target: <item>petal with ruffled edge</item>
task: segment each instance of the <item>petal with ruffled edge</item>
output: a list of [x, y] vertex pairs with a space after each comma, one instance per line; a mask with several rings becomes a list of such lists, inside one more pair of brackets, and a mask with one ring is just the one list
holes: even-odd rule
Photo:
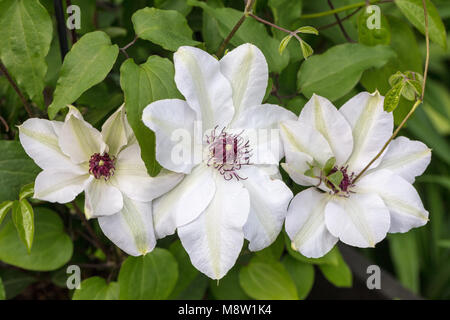
[[108, 146], [109, 148], [108, 154], [115, 156], [119, 153], [122, 148], [128, 144], [129, 140], [129, 133], [131, 129], [129, 126], [127, 119], [124, 105], [123, 105], [107, 119], [103, 125], [101, 133], [104, 141]]
[[266, 104], [247, 108], [241, 112], [239, 117], [233, 122], [231, 126], [235, 131], [239, 132], [243, 130], [242, 136], [248, 139], [252, 154], [250, 162], [257, 165], [268, 164], [278, 164], [280, 160], [284, 155], [283, 147], [279, 130], [279, 124], [283, 121], [296, 119], [295, 114], [277, 105]]
[[402, 232], [406, 232], [413, 228], [419, 227], [425, 225], [428, 220], [428, 213], [425, 209], [418, 193], [412, 185], [400, 176], [386, 169], [378, 170], [378, 168], [373, 172], [363, 176], [357, 183], [356, 192], [375, 193], [381, 197], [390, 212], [391, 221], [389, 233]]
[[194, 168], [191, 174], [185, 176], [181, 182], [174, 188], [170, 191], [154, 201], [154, 205], [153, 209], [155, 232], [158, 239], [174, 233], [176, 228], [192, 221], [198, 217], [207, 207], [210, 203], [215, 193], [215, 183], [213, 177], [214, 170], [202, 164]]
[[329, 100], [323, 97], [314, 94], [301, 111], [299, 118], [300, 123], [313, 126], [327, 141], [336, 159], [336, 165], [344, 165], [352, 152], [353, 146], [352, 128], [344, 117]]
[[331, 234], [338, 238], [343, 242], [349, 245], [365, 248], [366, 247], [374, 247], [376, 243], [385, 238], [390, 226], [390, 218], [389, 211], [382, 199], [375, 193], [365, 194], [354, 193], [347, 197], [334, 196], [328, 203], [325, 209], [325, 221], [327, 228]]
[[[144, 109], [142, 119], [145, 125], [155, 132], [156, 140], [156, 159], [165, 168], [176, 172], [189, 173], [198, 161], [194, 156], [194, 144], [196, 141], [194, 134], [194, 130], [195, 112], [189, 107], [185, 101], [178, 99], [166, 99], [153, 102]], [[201, 143], [201, 137], [198, 141]]]
[[247, 221], [244, 226], [244, 232], [245, 238], [249, 240], [249, 250], [256, 251], [263, 249], [273, 243], [276, 239], [282, 228], [287, 212], [288, 205], [293, 196], [291, 191], [282, 180], [273, 179], [265, 172], [255, 166], [247, 166], [238, 171], [246, 179], [241, 181], [244, 186], [247, 190], [250, 196], [250, 212]]
[[66, 203], [74, 200], [77, 195], [83, 191], [92, 179], [92, 178], [87, 172], [87, 171], [77, 167], [71, 166], [69, 171], [69, 166], [62, 171], [51, 169], [45, 170], [38, 174], [35, 181], [34, 192], [34, 198], [51, 202]]
[[59, 145], [62, 151], [71, 158], [73, 162], [78, 163], [87, 162], [93, 154], [98, 153], [103, 154], [107, 149], [106, 145], [103, 141], [101, 133], [91, 125], [85, 121], [80, 119], [74, 114], [70, 114], [66, 120], [61, 130], [59, 138]]
[[[350, 172], [359, 173], [375, 156], [381, 149], [392, 134], [393, 130], [393, 117], [392, 113], [384, 112], [383, 105], [384, 98], [377, 92], [370, 94], [366, 92], [362, 92], [351, 99], [342, 106], [339, 110], [350, 124], [352, 128], [353, 140], [353, 151], [347, 162]], [[381, 157], [370, 167], [375, 168], [381, 160]]]
[[110, 216], [99, 217], [98, 220], [100, 227], [105, 235], [116, 245], [128, 254], [134, 256], [144, 255], [154, 249], [156, 242], [153, 225], [152, 210], [152, 202], [141, 202], [133, 200], [124, 195], [123, 198], [123, 207], [120, 212]]
[[404, 137], [398, 137], [391, 142], [382, 160], [375, 170], [383, 169], [387, 169], [399, 175], [412, 184], [416, 177], [423, 173], [431, 161], [431, 150], [423, 143], [419, 141], [414, 141]]
[[174, 53], [175, 80], [177, 87], [186, 99], [187, 104], [197, 113], [197, 119], [202, 121], [204, 131], [215, 128], [215, 126], [222, 128], [229, 124], [234, 114], [234, 109], [232, 99], [232, 91], [230, 83], [221, 72], [219, 61], [203, 50], [194, 47], [182, 46]]
[[117, 213], [122, 209], [123, 205], [123, 198], [122, 194], [119, 189], [112, 185], [111, 181], [106, 181], [103, 179], [93, 179], [86, 188], [85, 193], [85, 214], [88, 219], [95, 217], [110, 215]]
[[325, 226], [325, 208], [331, 195], [317, 191], [315, 188], [308, 188], [295, 196], [289, 206], [285, 224], [286, 231], [292, 242], [292, 247], [306, 257], [314, 258], [318, 258], [323, 256], [331, 250], [337, 242], [338, 238], [332, 235]]
[[37, 165], [43, 169], [62, 169], [68, 166], [72, 165], [72, 161], [61, 150], [58, 143], [58, 135], [54, 127], [59, 128], [62, 123], [63, 122], [51, 121], [43, 119], [32, 118], [25, 121], [19, 128], [19, 139], [26, 153], [34, 160]]
[[190, 223], [178, 228], [178, 234], [183, 246], [189, 254], [192, 263], [196, 268], [209, 277], [213, 279], [220, 279], [233, 267], [240, 253], [244, 241], [243, 226], [247, 219], [249, 212], [250, 205], [249, 194], [239, 181], [235, 180], [225, 181], [221, 175], [215, 172], [215, 179], [216, 191], [214, 196], [208, 207], [200, 216]]
[[156, 177], [150, 177], [147, 172], [145, 165], [140, 156], [140, 149], [137, 144], [133, 144], [120, 152], [116, 160], [115, 170], [111, 180], [118, 188], [130, 198], [137, 201], [148, 202], [158, 197], [167, 192], [180, 182], [184, 174], [167, 172]]
[[261, 104], [265, 94], [268, 82], [268, 66], [265, 58], [262, 52], [254, 45], [247, 43], [239, 46], [226, 54], [220, 61], [220, 67], [223, 74], [229, 81], [231, 85], [233, 102], [235, 109], [234, 120], [239, 119], [241, 113], [248, 108], [253, 106], [257, 106]]

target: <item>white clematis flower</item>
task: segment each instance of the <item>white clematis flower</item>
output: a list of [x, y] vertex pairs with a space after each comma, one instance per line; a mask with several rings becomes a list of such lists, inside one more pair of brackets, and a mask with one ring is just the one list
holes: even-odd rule
[[152, 200], [171, 189], [181, 178], [181, 174], [164, 174], [155, 178], [149, 177], [140, 155], [140, 150], [135, 137], [127, 121], [124, 107], [119, 108], [104, 124], [101, 133], [85, 121], [77, 109], [71, 106], [64, 122], [33, 118], [26, 121], [19, 127], [19, 137], [22, 145], [26, 152], [43, 171], [36, 177], [34, 198], [51, 202], [66, 203], [74, 200], [77, 195], [85, 190], [85, 213], [88, 218], [99, 217], [99, 224], [106, 236], [119, 247], [130, 255], [140, 255], [151, 251], [156, 243], [153, 226], [152, 209]]
[[[275, 240], [281, 229], [292, 193], [281, 180], [272, 178], [267, 168], [277, 168], [283, 153], [282, 148], [277, 151], [267, 147], [272, 143], [281, 144], [278, 134], [269, 137], [256, 139], [252, 133], [259, 130], [278, 129], [279, 121], [296, 118], [293, 113], [276, 105], [262, 104], [268, 81], [268, 67], [264, 56], [258, 48], [250, 44], [244, 44], [231, 51], [219, 61], [204, 51], [193, 47], [180, 47], [174, 55], [176, 85], [187, 101], [172, 99], [156, 101], [145, 108], [142, 121], [156, 133], [156, 158], [162, 166], [173, 171], [186, 174], [178, 186], [154, 202], [154, 224], [157, 237], [161, 238], [174, 233], [178, 228], [178, 234], [195, 267], [213, 279], [221, 279], [234, 264], [241, 250], [245, 238], [250, 241], [249, 249], [254, 251], [265, 248]], [[179, 149], [189, 154], [191, 150], [199, 150], [204, 155], [187, 161], [175, 161]], [[192, 139], [200, 122], [202, 126], [197, 143]], [[184, 132], [187, 139], [180, 139], [180, 133]]]
[[[352, 98], [338, 110], [325, 98], [314, 95], [304, 107], [297, 121], [286, 121], [281, 124], [281, 130], [287, 161], [281, 165], [296, 183], [305, 186], [314, 186], [296, 194], [289, 207], [285, 227], [294, 248], [307, 257], [317, 258], [324, 255], [333, 248], [338, 239], [347, 244], [359, 247], [372, 247], [384, 238], [387, 233], [405, 232], [415, 227], [423, 226], [428, 220], [428, 213], [425, 209], [417, 192], [412, 185], [416, 176], [421, 175], [429, 164], [431, 157], [431, 150], [420, 141], [412, 141], [404, 137], [395, 138], [380, 158], [355, 182], [355, 178], [382, 148], [393, 132], [393, 115], [383, 110], [383, 98], [377, 91], [373, 94], [363, 92]], [[343, 180], [333, 180], [338, 176]]]

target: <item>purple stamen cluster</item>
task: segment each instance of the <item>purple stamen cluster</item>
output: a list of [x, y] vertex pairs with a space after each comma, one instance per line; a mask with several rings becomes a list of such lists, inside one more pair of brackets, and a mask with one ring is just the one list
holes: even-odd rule
[[348, 170], [348, 166], [343, 166], [338, 169], [339, 168], [335, 167], [330, 171], [329, 175], [330, 175], [338, 171], [341, 171], [343, 175], [343, 179], [339, 185], [339, 191], [330, 181], [326, 184], [332, 189], [334, 193], [338, 193], [341, 191], [348, 194], [350, 192], [350, 188], [354, 186], [353, 181], [354, 177], [354, 173], [349, 174], [347, 171]]
[[223, 175], [225, 180], [230, 180], [234, 177], [238, 180], [247, 180], [236, 172], [241, 169], [242, 165], [249, 165], [251, 155], [251, 151], [249, 145], [249, 141], [244, 139], [242, 136], [243, 131], [238, 134], [229, 134], [223, 128], [217, 135], [217, 126], [211, 133], [211, 135], [206, 137], [206, 141], [209, 145], [209, 157], [207, 165], [213, 167], [218, 170], [221, 175]]
[[114, 173], [115, 166], [114, 165], [114, 156], [112, 159], [106, 152], [102, 155], [96, 153], [91, 156], [89, 163], [89, 171], [96, 179], [100, 179], [102, 176], [107, 181]]

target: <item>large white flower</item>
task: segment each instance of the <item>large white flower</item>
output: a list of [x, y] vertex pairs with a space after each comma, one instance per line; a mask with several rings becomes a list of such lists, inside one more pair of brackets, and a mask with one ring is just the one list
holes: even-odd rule
[[373, 94], [363, 92], [352, 98], [338, 110], [325, 98], [314, 95], [302, 110], [298, 121], [286, 121], [281, 124], [281, 130], [287, 161], [281, 165], [295, 182], [304, 186], [314, 186], [296, 194], [289, 207], [285, 227], [294, 248], [307, 257], [317, 258], [327, 253], [336, 243], [338, 239], [347, 244], [359, 247], [372, 247], [384, 238], [387, 233], [405, 232], [415, 227], [423, 226], [428, 220], [428, 213], [425, 209], [417, 192], [412, 185], [416, 176], [422, 174], [430, 162], [431, 150], [421, 142], [399, 137], [392, 141], [387, 150], [360, 178], [355, 181], [356, 177], [381, 149], [393, 132], [393, 115], [383, 111], [383, 97], [377, 92]]
[[[154, 202], [154, 224], [157, 237], [161, 238], [174, 233], [178, 228], [178, 234], [194, 266], [211, 278], [221, 279], [234, 264], [242, 248], [244, 237], [250, 241], [249, 250], [259, 250], [271, 244], [280, 232], [292, 193], [280, 179], [273, 179], [269, 169], [277, 168], [284, 151], [267, 147], [272, 144], [281, 144], [278, 133], [268, 132], [272, 129], [278, 130], [279, 121], [296, 118], [293, 113], [275, 105], [261, 104], [266, 90], [268, 79], [268, 67], [264, 56], [258, 48], [250, 44], [244, 44], [230, 52], [220, 61], [202, 50], [192, 47], [180, 47], [174, 55], [176, 85], [187, 101], [172, 99], [156, 101], [145, 108], [142, 121], [156, 133], [156, 158], [162, 166], [173, 171], [186, 174], [178, 186]], [[177, 161], [179, 150], [188, 154], [194, 149], [194, 157], [181, 161]], [[204, 155], [196, 158], [195, 150]], [[200, 135], [199, 139], [192, 139], [196, 134]], [[197, 131], [199, 122], [203, 129]], [[261, 134], [264, 129], [267, 135]]]
[[147, 253], [154, 248], [156, 241], [154, 233], [152, 217], [152, 200], [171, 189], [181, 179], [182, 175], [171, 173], [152, 178], [148, 176], [145, 166], [140, 156], [140, 150], [135, 137], [127, 121], [123, 105], [104, 123], [101, 133], [85, 121], [79, 111], [71, 106], [64, 122], [33, 118], [26, 121], [19, 127], [19, 138], [26, 152], [43, 171], [36, 177], [34, 198], [51, 202], [66, 203], [74, 200], [77, 195], [85, 190], [85, 213], [88, 218], [99, 217], [99, 224], [106, 236], [119, 247], [130, 255], [139, 255]]

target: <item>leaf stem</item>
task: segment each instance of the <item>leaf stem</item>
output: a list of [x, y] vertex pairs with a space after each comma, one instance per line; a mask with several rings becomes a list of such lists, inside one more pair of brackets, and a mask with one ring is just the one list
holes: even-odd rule
[[[348, 42], [353, 43], [355, 42], [348, 34], [345, 29], [339, 16], [338, 13], [334, 13], [334, 16], [338, 25], [341, 30], [342, 33]], [[332, 9], [334, 9], [334, 6], [331, 0], [328, 0], [329, 7]]]
[[33, 117], [33, 115], [31, 111], [31, 109], [27, 101], [27, 100], [23, 94], [20, 89], [12, 78], [8, 71], [1, 61], [0, 62], [0, 69], [3, 74], [4, 74], [6, 78], [18, 95], [25, 109], [29, 116], [29, 117]]
[[266, 20], [255, 15], [251, 13], [249, 13], [249, 16], [264, 24], [268, 25], [286, 33], [287, 33], [294, 37], [299, 41], [302, 41], [300, 37], [298, 36], [297, 32], [292, 31], [284, 28]]
[[330, 15], [336, 14], [340, 12], [345, 11], [356, 8], [359, 8], [367, 5], [368, 4], [383, 3], [392, 2], [392, 0], [371, 0], [369, 1], [363, 1], [348, 5], [330, 10], [317, 13], [307, 14], [302, 15], [301, 14], [300, 19], [309, 19], [318, 18]]
[[139, 38], [137, 34], [134, 39], [129, 43], [123, 47], [121, 49], [120, 47], [120, 51], [126, 56], [127, 60], [129, 57], [126, 51], [128, 48], [135, 44], [135, 43], [138, 39]]

